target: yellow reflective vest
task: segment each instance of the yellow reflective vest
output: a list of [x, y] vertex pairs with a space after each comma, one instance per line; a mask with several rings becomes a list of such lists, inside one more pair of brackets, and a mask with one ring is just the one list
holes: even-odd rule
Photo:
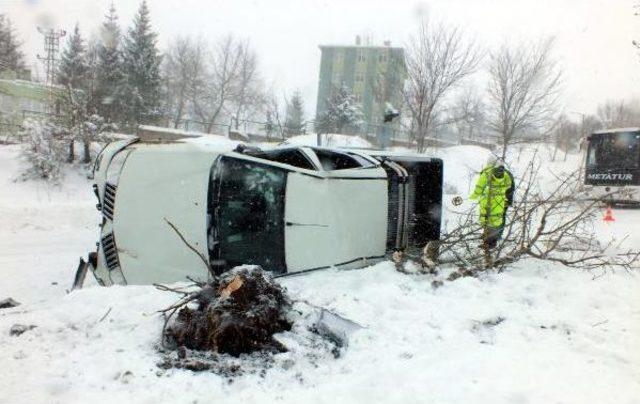
[[494, 165], [489, 165], [482, 170], [470, 199], [479, 201], [479, 219], [481, 224], [493, 228], [498, 228], [504, 225], [504, 216], [506, 209], [511, 203], [513, 193], [514, 185], [513, 177], [509, 171], [505, 169], [504, 173], [500, 179], [493, 174]]

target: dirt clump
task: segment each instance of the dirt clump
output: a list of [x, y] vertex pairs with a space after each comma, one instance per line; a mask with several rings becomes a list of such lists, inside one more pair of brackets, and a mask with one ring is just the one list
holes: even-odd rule
[[[258, 267], [239, 267], [209, 282], [198, 285], [199, 290], [185, 295], [179, 305], [174, 305], [163, 330], [163, 344], [178, 351], [178, 358], [184, 361], [189, 360], [184, 353], [188, 351], [207, 351], [219, 354], [227, 354], [234, 357], [259, 351], [264, 352], [281, 352], [286, 351], [283, 345], [273, 338], [274, 334], [291, 330], [292, 322], [287, 318], [292, 304], [285, 291], [271, 276]], [[201, 364], [194, 365], [191, 361], [184, 364], [186, 368], [200, 368]]]
[[36, 328], [38, 326], [34, 325], [14, 324], [10, 329], [9, 334], [12, 336], [19, 336], [26, 332]]

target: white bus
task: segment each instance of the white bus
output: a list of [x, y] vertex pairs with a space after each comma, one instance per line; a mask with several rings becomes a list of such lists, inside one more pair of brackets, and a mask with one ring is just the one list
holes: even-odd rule
[[[622, 128], [618, 129], [608, 129], [595, 132], [586, 138], [584, 180], [586, 194], [588, 198], [593, 199], [605, 198], [612, 204], [640, 205], [640, 128]], [[613, 196], [606, 196], [613, 193]]]

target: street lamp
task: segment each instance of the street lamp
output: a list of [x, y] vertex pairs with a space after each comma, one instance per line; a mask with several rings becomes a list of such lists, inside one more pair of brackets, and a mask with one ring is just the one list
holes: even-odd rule
[[400, 112], [396, 109], [391, 104], [387, 102], [385, 106], [383, 121], [382, 131], [379, 136], [378, 141], [379, 145], [383, 150], [387, 148], [390, 144], [390, 140], [391, 135], [389, 129], [393, 122], [393, 120], [400, 116]]

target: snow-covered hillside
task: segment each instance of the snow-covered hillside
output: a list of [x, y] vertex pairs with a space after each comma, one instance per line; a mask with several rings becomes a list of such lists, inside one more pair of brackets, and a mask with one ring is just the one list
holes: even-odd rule
[[[100, 288], [93, 284], [83, 290], [67, 294], [79, 256], [95, 248], [99, 219], [89, 181], [75, 171], [69, 171], [60, 187], [34, 182], [14, 182], [19, 166], [16, 146], [0, 146], [0, 300], [10, 296], [23, 304], [15, 308], [0, 310], [0, 403], [35, 402], [147, 402], [348, 403], [381, 402], [404, 403], [640, 403], [640, 279], [637, 273], [589, 273], [532, 261], [524, 262], [500, 274], [488, 274], [481, 278], [463, 278], [434, 289], [431, 275], [401, 275], [389, 261], [357, 271], [328, 270], [282, 279], [292, 296], [326, 307], [367, 327], [354, 334], [339, 358], [323, 357], [311, 362], [296, 350], [281, 354], [289, 365], [270, 368], [265, 375], [249, 374], [231, 380], [211, 373], [158, 369], [160, 356], [156, 349], [163, 321], [156, 312], [174, 301], [176, 297], [149, 286]], [[464, 197], [471, 186], [470, 173], [481, 168], [488, 154], [481, 148], [457, 147], [437, 152], [445, 162], [445, 181]], [[640, 210], [615, 210], [616, 222], [595, 228], [604, 236], [626, 237], [630, 245], [640, 246]], [[544, 170], [568, 171], [578, 162], [574, 156], [566, 163], [548, 163]], [[8, 335], [13, 324], [37, 326], [19, 336]], [[521, 155], [521, 163], [532, 152], [528, 150]], [[519, 167], [514, 155], [514, 170]]]

